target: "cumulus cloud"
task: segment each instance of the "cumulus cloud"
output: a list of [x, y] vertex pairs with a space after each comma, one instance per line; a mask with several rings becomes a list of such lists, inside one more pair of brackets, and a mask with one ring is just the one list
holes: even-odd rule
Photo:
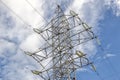
[[[36, 63], [30, 58], [24, 55], [23, 52], [20, 51], [20, 48], [27, 51], [32, 51], [37, 50], [37, 49], [41, 44], [42, 41], [40, 37], [32, 31], [33, 26], [34, 28], [38, 28], [44, 24], [47, 22], [42, 18], [48, 19], [47, 20], [49, 21], [53, 14], [56, 6], [56, 4], [60, 4], [66, 13], [70, 11], [68, 10], [73, 10], [80, 15], [81, 19], [87, 23], [94, 28], [93, 30], [97, 32], [99, 31], [99, 22], [102, 18], [103, 20], [104, 11], [110, 8], [112, 8], [114, 13], [118, 16], [120, 15], [120, 0], [75, 0], [74, 1], [70, 0], [56, 0], [58, 1], [52, 0], [28, 0], [37, 10], [38, 12], [35, 11], [29, 4], [29, 3], [24, 0], [1, 0], [12, 10], [10, 10], [4, 5], [0, 2], [0, 48], [1, 46], [0, 55], [0, 68], [1, 66], [0, 73], [0, 79], [5, 80], [33, 80], [34, 78], [31, 73], [30, 75], [30, 71], [25, 69], [26, 66], [30, 67], [28, 69], [38, 68]], [[83, 50], [89, 52], [89, 55], [94, 55], [96, 52], [96, 47], [93, 42], [91, 42], [86, 45], [83, 46]], [[106, 55], [109, 56], [114, 56], [112, 55]], [[28, 28], [31, 26], [32, 28]], [[25, 22], [26, 24], [22, 23]], [[10, 11], [13, 10], [13, 12]], [[26, 25], [27, 27], [27, 28], [25, 27]], [[20, 20], [22, 19], [23, 21]]]
[[43, 22], [40, 24], [43, 24], [44, 21], [43, 18], [40, 17], [43, 16], [43, 12], [41, 11], [42, 1], [37, 0], [31, 1], [29, 2], [32, 3], [34, 7], [38, 8], [41, 12], [40, 11], [41, 15], [37, 13], [36, 12], [29, 4], [27, 1], [28, 0], [22, 0], [18, 1], [14, 0], [11, 1], [7, 0], [2, 1], [7, 4], [7, 6], [11, 9], [18, 15], [20, 16], [18, 17], [21, 17], [24, 21], [25, 22], [30, 25], [34, 27], [36, 27], [37, 24], [41, 22]]
[[110, 0], [106, 3], [109, 3], [106, 5], [109, 5], [109, 9], [110, 7], [113, 11], [113, 12], [116, 16], [120, 16], [120, 0]]
[[32, 51], [33, 52], [37, 50], [40, 45], [40, 42], [39, 35], [35, 34], [32, 34], [26, 38], [20, 46], [22, 47], [20, 48], [26, 51], [30, 51], [31, 52]]
[[[96, 31], [99, 35], [99, 29], [98, 25], [99, 27], [99, 22], [103, 17], [105, 9], [104, 10], [105, 7], [104, 0], [98, 1], [100, 0], [94, 1], [96, 0], [85, 0], [77, 1], [79, 0], [74, 0], [74, 2], [69, 6], [68, 11], [70, 10], [74, 10], [75, 12], [79, 14], [80, 18], [91, 27], [93, 27], [92, 31], [93, 29], [96, 34]], [[87, 44], [83, 44], [82, 47], [83, 53], [84, 51], [87, 55], [88, 54], [89, 57], [94, 55], [95, 54], [97, 50], [95, 45], [94, 42], [90, 41], [92, 42], [88, 42]]]
[[[34, 11], [28, 4], [23, 1], [25, 0], [19, 1], [14, 1], [16, 0], [8, 1], [10, 0], [5, 0], [3, 1], [6, 5], [0, 2], [0, 35], [0, 48], [1, 46], [0, 55], [0, 74], [0, 78], [3, 80], [24, 80], [26, 79], [33, 80], [32, 73], [30, 76], [30, 72], [25, 72], [25, 66], [35, 66], [35, 62], [31, 62], [34, 60], [28, 60], [26, 56], [22, 54], [24, 53], [20, 51], [20, 45], [24, 43], [25, 40], [28, 40], [25, 38], [29, 36], [34, 32], [26, 25], [27, 24], [31, 26], [33, 27], [37, 27], [38, 23], [43, 22], [39, 25], [42, 25], [44, 22], [41, 17], [41, 16], [34, 12]], [[33, 2], [35, 6], [38, 2]], [[23, 21], [22, 22], [20, 18], [22, 18]], [[29, 45], [27, 46], [23, 45], [27, 48]], [[27, 23], [25, 25], [23, 22]], [[34, 38], [34, 36], [30, 36], [32, 37]], [[36, 5], [39, 6], [41, 5]], [[30, 39], [29, 37], [28, 39]], [[34, 48], [33, 46], [32, 48]], [[10, 8], [7, 8], [8, 7]], [[14, 11], [11, 11], [12, 10]], [[42, 16], [42, 13], [41, 14]]]

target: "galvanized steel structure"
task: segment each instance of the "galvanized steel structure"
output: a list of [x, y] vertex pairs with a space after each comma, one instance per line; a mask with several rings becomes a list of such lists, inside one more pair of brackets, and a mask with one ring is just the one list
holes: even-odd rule
[[97, 38], [94, 34], [89, 26], [81, 20], [79, 16], [74, 11], [70, 11], [70, 14], [68, 15], [64, 14], [63, 10], [61, 9], [59, 5], [58, 5], [55, 11], [55, 15], [54, 16], [48, 24], [43, 27], [45, 28], [39, 29], [34, 28], [34, 31], [37, 33], [44, 39], [45, 43], [39, 49], [39, 50], [33, 53], [29, 52], [27, 52], [25, 53], [32, 57], [38, 62], [40, 66], [40, 70], [31, 70], [33, 74], [40, 76], [40, 80], [76, 80], [76, 70], [77, 70], [85, 66], [91, 65], [94, 70], [95, 70], [95, 67], [93, 65], [82, 51], [80, 50], [81, 44], [87, 43], [89, 41]]

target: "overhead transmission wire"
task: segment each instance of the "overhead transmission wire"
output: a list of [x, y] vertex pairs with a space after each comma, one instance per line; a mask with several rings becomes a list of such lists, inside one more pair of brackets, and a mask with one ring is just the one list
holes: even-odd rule
[[[42, 16], [41, 15], [37, 9], [27, 0], [25, 0], [34, 10], [36, 12], [45, 20], [43, 21], [49, 22]], [[104, 80], [99, 74], [96, 70], [96, 72], [97, 76], [102, 80]], [[100, 46], [102, 50], [105, 50], [101, 47], [103, 46]], [[59, 3], [62, 4], [62, 2]], [[65, 4], [64, 6], [66, 6]], [[57, 2], [56, 1], [56, 3], [57, 3]], [[69, 8], [70, 8], [70, 7], [69, 6]], [[111, 63], [111, 65], [112, 65], [112, 64]]]
[[[97, 70], [95, 72], [96, 74], [100, 80], [106, 80], [102, 78]], [[67, 8], [67, 6], [69, 10], [72, 10], [70, 7], [64, 4], [64, 7]], [[103, 50], [102, 47], [103, 46], [100, 46], [102, 50]], [[62, 2], [61, 1], [61, 3], [62, 3]], [[83, 21], [82, 20], [82, 22], [83, 22]]]
[[[19, 18], [19, 21], [20, 19], [23, 23], [24, 24], [28, 27], [31, 28], [33, 27], [24, 20], [13, 10], [7, 5], [4, 1], [0, 0], [1, 3], [10, 11], [18, 18]], [[34, 9], [34, 11], [38, 13], [38, 15], [42, 17], [44, 21], [49, 22], [36, 10], [38, 9], [35, 9], [32, 5], [28, 4]]]
[[[38, 9], [37, 9], [32, 5], [33, 4], [28, 1], [28, 0], [24, 0], [32, 7], [30, 8], [34, 8], [33, 9], [38, 15], [42, 17], [45, 22], [47, 23], [48, 26], [49, 24], [48, 20], [44, 18], [41, 14]], [[44, 30], [46, 27], [43, 27], [42, 29]], [[39, 25], [40, 24], [36, 25], [39, 26]], [[41, 28], [42, 27], [43, 26], [42, 24]]]
[[[7, 8], [17, 17], [27, 26], [30, 27], [32, 27], [27, 23], [16, 13], [10, 8], [9, 7], [8, 5], [1, 0], [0, 1], [6, 8]], [[33, 7], [31, 3], [27, 0], [26, 1], [34, 10], [36, 12], [45, 20], [43, 21], [49, 22], [42, 16], [41, 15], [37, 9]], [[112, 65], [110, 61], [108, 59], [108, 61], [110, 64], [111, 65]], [[103, 51], [105, 50], [100, 46]], [[96, 74], [100, 77], [98, 73]], [[114, 69], [113, 66], [111, 67]], [[103, 80], [102, 78], [101, 80]], [[114, 70], [114, 71], [115, 71], [116, 70]]]
[[[107, 61], [111, 67], [112, 71], [115, 73], [117, 73], [117, 72], [113, 65], [107, 57], [106, 57], [105, 61], [106, 59]], [[101, 77], [101, 76], [97, 70], [96, 71], [95, 70], [96, 74], [100, 79], [101, 80], [105, 80], [105, 78]], [[105, 52], [105, 50], [102, 45], [99, 45], [99, 46], [101, 50], [101, 51]], [[116, 77], [117, 75], [118, 80], [119, 80], [119, 75], [117, 74]], [[94, 61], [93, 60], [93, 62], [94, 62]]]
[[[37, 76], [36, 78], [31, 72], [32, 77], [33, 75], [33, 80], [38, 80]], [[25, 55], [26, 57], [27, 62], [28, 60], [28, 63], [31, 63], [29, 58]], [[20, 48], [20, 50], [24, 53], [26, 52], [24, 50]], [[26, 70], [30, 70], [29, 67], [25, 67]]]
[[108, 57], [106, 57], [107, 62], [108, 62], [111, 67], [111, 68], [116, 75], [116, 76], [118, 79], [119, 80], [120, 80], [120, 75], [119, 77], [118, 73], [113, 65]]
[[[34, 10], [36, 12], [45, 20], [43, 21], [49, 22], [42, 16], [41, 15], [37, 9], [27, 0], [25, 0]], [[116, 72], [116, 71], [110, 61], [107, 59], [107, 60], [111, 66], [114, 72]], [[97, 71], [96, 72], [97, 76], [102, 80], [104, 80]], [[105, 51], [103, 47], [101, 45], [99, 46], [103, 52], [104, 51]], [[62, 4], [62, 1], [59, 3]], [[65, 4], [64, 7], [66, 6]], [[56, 1], [56, 3], [57, 3], [57, 2]], [[70, 7], [69, 6], [69, 8], [70, 8]]]
[[[110, 78], [111, 77], [115, 77], [116, 75], [113, 74], [115, 73], [109, 75], [103, 78], [107, 79]], [[120, 73], [119, 74], [120, 76]], [[109, 77], [109, 76], [110, 76], [110, 77]]]
[[[44, 21], [48, 23], [48, 22], [40, 13], [28, 0], [24, 0], [34, 9], [34, 11], [38, 13], [38, 15], [40, 15], [43, 19]], [[48, 70], [47, 72], [47, 73], [49, 77]]]
[[[108, 57], [106, 57], [107, 62], [108, 62], [111, 67], [111, 68], [118, 78], [120, 80], [120, 76], [117, 74], [115, 73], [118, 73], [113, 65]], [[105, 53], [105, 49], [103, 47], [103, 49]], [[108, 52], [107, 51], [107, 53], [108, 53]]]
[[[113, 74], [110, 75], [112, 75], [116, 73], [118, 73], [117, 75], [114, 76], [117, 76], [118, 80], [119, 80], [120, 76], [118, 75], [119, 73], [120, 75], [120, 73], [117, 72], [110, 60], [109, 61], [108, 57], [106, 57], [105, 60], [107, 60], [108, 64], [112, 67], [111, 68], [114, 73]], [[106, 77], [101, 77], [101, 76], [97, 70], [96, 71], [95, 70], [96, 74], [100, 79], [101, 80], [106, 80], [107, 77], [109, 77], [109, 75]], [[104, 52], [106, 53], [105, 50], [102, 45], [99, 45], [100, 49]], [[120, 51], [118, 51], [116, 52], [120, 52]], [[108, 52], [107, 51], [107, 53], [108, 53]], [[93, 60], [93, 62], [94, 62], [94, 61]], [[101, 61], [100, 60], [100, 62], [101, 62]]]
[[[27, 0], [26, 1], [36, 12], [40, 15], [41, 15], [37, 9], [33, 7], [33, 5]], [[47, 22], [47, 20], [43, 18], [46, 22]], [[59, 3], [62, 4], [62, 2]], [[63, 6], [66, 7], [66, 5]], [[56, 3], [58, 6], [57, 2]], [[102, 78], [101, 80], [103, 80]], [[98, 74], [98, 73], [97, 72], [97, 74]]]
[[106, 80], [102, 77], [101, 76], [97, 70], [95, 72], [99, 79], [102, 80]]
[[[118, 73], [111, 62], [107, 56], [105, 60], [107, 60], [107, 61], [111, 67], [111, 68], [115, 75], [115, 73]], [[102, 45], [99, 45], [99, 46], [101, 50], [102, 51], [104, 52], [102, 54], [106, 53], [105, 50]], [[120, 80], [120, 76], [117, 74], [116, 76], [118, 79], [119, 80]], [[107, 53], [108, 53], [108, 52], [107, 51]]]
[[[16, 12], [13, 12], [15, 11], [11, 9], [6, 3], [1, 0], [0, 1], [8, 10], [9, 10], [17, 17], [24, 23], [22, 24], [24, 24], [29, 27], [32, 28], [29, 24], [22, 19]], [[35, 8], [33, 9], [38, 13]], [[46, 22], [48, 20], [46, 20], [43, 18]], [[40, 13], [38, 14], [42, 17], [40, 14]], [[23, 50], [22, 49], [22, 51], [23, 51]]]
[[[97, 76], [98, 76], [100, 80], [106, 80], [102, 78], [97, 70], [95, 72]], [[70, 7], [65, 4], [64, 3], [64, 7], [67, 8], [67, 6], [69, 10], [72, 10]], [[62, 4], [62, 1], [60, 0], [61, 1], [60, 4]], [[56, 3], [57, 5], [57, 0]], [[101, 45], [100, 47], [102, 48]]]
[[36, 13], [40, 16], [42, 17], [45, 22], [48, 22], [47, 19], [44, 18], [38, 10], [39, 9], [37, 9], [32, 5], [33, 4], [28, 1], [29, 0], [24, 0], [32, 7], [30, 8], [33, 8]]
[[17, 17], [24, 23], [22, 24], [24, 24], [29, 27], [32, 27], [26, 22], [16, 13], [4, 2], [1, 0], [0, 1], [8, 10], [9, 10]]

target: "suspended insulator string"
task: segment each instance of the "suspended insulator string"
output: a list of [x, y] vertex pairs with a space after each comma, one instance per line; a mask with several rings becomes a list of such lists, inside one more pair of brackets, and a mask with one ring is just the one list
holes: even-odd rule
[[[28, 61], [28, 64], [31, 64], [30, 59], [29, 61], [29, 57], [28, 59], [26, 55], [23, 56], [26, 56], [26, 61]], [[35, 75], [31, 73], [33, 76], [33, 78], [34, 80], [38, 80], [38, 78], [34, 76]], [[20, 48], [20, 52], [21, 50], [24, 54], [26, 52], [24, 50]], [[27, 66], [26, 69], [30, 71], [30, 70]]]
[[[116, 77], [116, 73], [117, 73], [119, 79], [119, 75], [118, 74], [120, 74], [120, 73], [118, 73], [110, 61], [111, 60], [107, 60], [109, 58], [105, 58], [109, 64], [111, 66], [112, 72], [114, 69], [114, 73], [108, 76], [109, 77], [115, 74]], [[97, 74], [98, 77], [99, 75], [100, 77], [104, 80], [106, 79], [106, 77], [102, 78], [100, 75], [100, 73], [98, 76], [98, 71]], [[99, 63], [103, 63], [103, 61], [102, 59]], [[98, 63], [96, 62], [94, 61], [94, 64]], [[99, 55], [99, 57], [100, 57], [100, 56]], [[109, 61], [110, 62], [108, 62], [108, 61]]]

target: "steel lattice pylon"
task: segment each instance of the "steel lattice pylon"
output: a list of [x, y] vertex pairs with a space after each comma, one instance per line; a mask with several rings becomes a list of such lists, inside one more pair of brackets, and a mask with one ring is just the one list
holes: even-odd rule
[[40, 76], [40, 80], [76, 80], [76, 70], [85, 66], [90, 65], [91, 65], [94, 70], [96, 69], [86, 56], [86, 54], [85, 54], [79, 50], [81, 45], [81, 44], [86, 43], [91, 40], [96, 39], [96, 37], [89, 26], [80, 19], [78, 15], [74, 11], [70, 11], [70, 14], [66, 16], [58, 4], [56, 9], [55, 14], [51, 21], [42, 29], [38, 29], [34, 28], [34, 31], [40, 35], [45, 41], [45, 43], [39, 49], [39, 50], [33, 53], [29, 52], [24, 52], [28, 55], [34, 58], [40, 65], [40, 70], [31, 70], [33, 74]]

